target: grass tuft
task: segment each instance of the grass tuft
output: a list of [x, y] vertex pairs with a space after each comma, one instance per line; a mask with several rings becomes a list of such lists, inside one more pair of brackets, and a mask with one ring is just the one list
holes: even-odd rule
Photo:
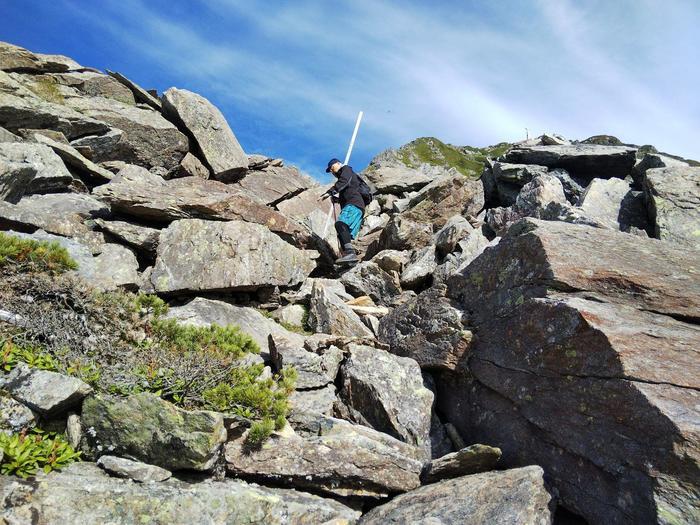
[[66, 249], [62, 247], [56, 242], [37, 241], [32, 239], [26, 239], [0, 232], [0, 267], [6, 267], [20, 271], [43, 271], [51, 273], [59, 273], [69, 270], [74, 270], [78, 268], [77, 264], [69, 255]]

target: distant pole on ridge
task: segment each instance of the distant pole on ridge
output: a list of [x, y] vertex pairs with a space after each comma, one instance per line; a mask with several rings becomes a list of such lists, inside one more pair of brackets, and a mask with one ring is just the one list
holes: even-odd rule
[[363, 111], [360, 111], [358, 114], [355, 126], [347, 152], [343, 165], [347, 165], [350, 159], [351, 154], [356, 138], [363, 115]]

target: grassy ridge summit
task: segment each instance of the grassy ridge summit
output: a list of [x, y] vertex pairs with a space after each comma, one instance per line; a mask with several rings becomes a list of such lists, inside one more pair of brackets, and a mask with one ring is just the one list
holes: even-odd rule
[[420, 164], [425, 163], [446, 168], [454, 168], [469, 178], [476, 179], [480, 177], [483, 170], [483, 166], [487, 157], [496, 157], [502, 154], [512, 145], [505, 142], [496, 145], [480, 148], [466, 146], [460, 147], [444, 143], [435, 137], [421, 137], [399, 148], [398, 155], [402, 162], [409, 167], [416, 167]]

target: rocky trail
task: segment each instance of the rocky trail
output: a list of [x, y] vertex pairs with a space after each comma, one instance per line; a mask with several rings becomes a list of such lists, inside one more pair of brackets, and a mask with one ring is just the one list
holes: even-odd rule
[[[115, 72], [101, 72], [59, 55], [43, 55], [0, 42], [0, 242], [47, 241], [65, 249], [64, 272], [30, 271], [5, 264], [10, 257], [0, 250], [0, 347], [4, 364], [0, 376], [0, 524], [117, 523], [406, 524], [699, 523], [700, 512], [700, 164], [605, 135], [574, 142], [553, 134], [488, 148], [456, 147], [428, 137], [378, 154], [362, 174], [375, 191], [356, 244], [362, 261], [343, 272], [332, 266], [338, 252], [334, 228], [325, 228], [330, 202], [318, 199], [328, 188], [279, 159], [246, 154], [220, 111], [201, 95], [173, 87], [159, 96]], [[19, 472], [21, 445], [45, 439], [38, 429], [57, 437], [35, 469]]]

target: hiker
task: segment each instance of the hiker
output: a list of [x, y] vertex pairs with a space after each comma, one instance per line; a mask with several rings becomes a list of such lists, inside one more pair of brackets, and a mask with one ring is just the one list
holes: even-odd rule
[[333, 187], [325, 193], [331, 197], [333, 202], [340, 202], [341, 212], [335, 224], [338, 238], [343, 253], [335, 262], [339, 264], [351, 264], [359, 261], [356, 252], [351, 242], [358, 235], [363, 219], [365, 205], [372, 201], [372, 195], [370, 189], [360, 176], [356, 174], [350, 166], [342, 164], [340, 160], [333, 158], [328, 163], [327, 172], [331, 172], [337, 179]]

